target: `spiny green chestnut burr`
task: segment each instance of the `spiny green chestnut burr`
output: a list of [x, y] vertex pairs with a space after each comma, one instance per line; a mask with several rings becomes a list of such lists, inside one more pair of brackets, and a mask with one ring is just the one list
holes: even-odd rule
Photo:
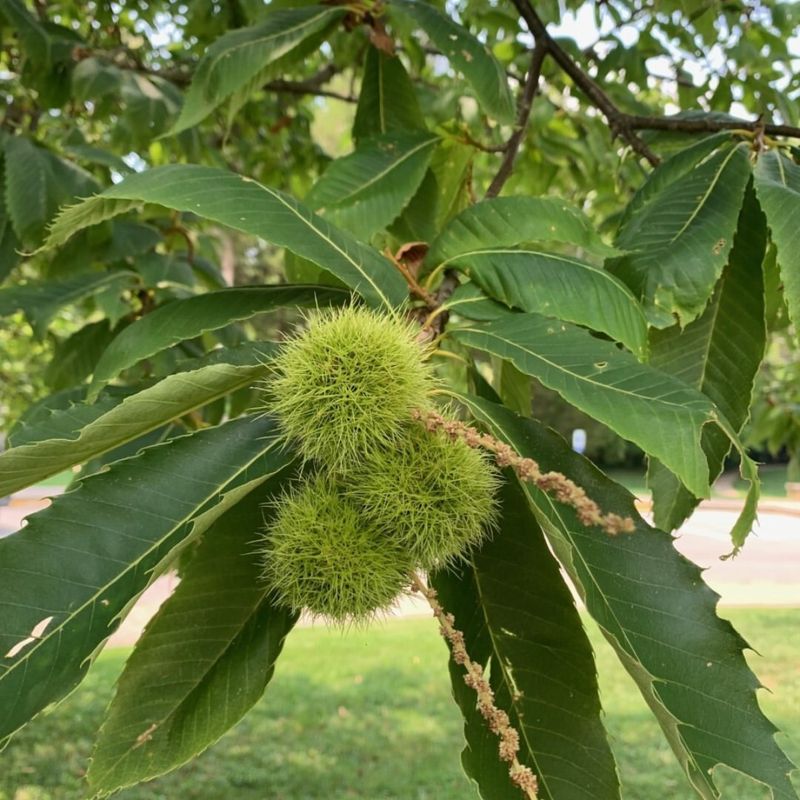
[[294, 440], [304, 458], [318, 460], [334, 471], [345, 471], [376, 447], [394, 442], [413, 409], [425, 404], [432, 385], [431, 372], [424, 360], [425, 353], [412, 323], [367, 309], [352, 306], [340, 309], [316, 312], [309, 315], [309, 328], [286, 343], [275, 362], [275, 376], [272, 382], [270, 405], [280, 421], [287, 437]]
[[349, 475], [347, 495], [386, 536], [389, 541], [396, 542], [408, 551], [415, 562], [426, 569], [454, 562], [474, 548], [490, 533], [496, 514], [495, 492], [499, 481], [496, 469], [486, 456], [459, 440], [453, 441], [442, 432], [429, 432], [423, 426], [411, 424], [394, 447], [375, 450], [366, 456], [359, 468]]
[[319, 473], [304, 480], [286, 492], [277, 502], [274, 517], [265, 534], [263, 542], [264, 578], [279, 602], [298, 611], [305, 609], [338, 624], [366, 622], [378, 612], [387, 609], [408, 585], [413, 563], [399, 545], [389, 541], [365, 519], [358, 509], [344, 497], [333, 479], [327, 474]]

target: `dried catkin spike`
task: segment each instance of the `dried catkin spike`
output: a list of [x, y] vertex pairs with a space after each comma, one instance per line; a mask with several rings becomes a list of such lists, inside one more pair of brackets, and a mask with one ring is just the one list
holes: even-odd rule
[[305, 459], [317, 459], [334, 471], [346, 471], [379, 445], [387, 446], [396, 441], [413, 408], [425, 404], [432, 385], [431, 373], [413, 323], [363, 308], [352, 307], [316, 312], [309, 315], [309, 328], [287, 342], [273, 363], [276, 374], [269, 387], [269, 406], [276, 414], [287, 437], [295, 441]]
[[510, 446], [487, 434], [482, 434], [478, 430], [459, 421], [446, 418], [436, 411], [415, 409], [412, 413], [412, 418], [422, 422], [430, 434], [442, 430], [450, 439], [462, 441], [474, 448], [482, 448], [494, 454], [497, 465], [502, 468], [511, 467], [522, 480], [531, 482], [542, 490], [551, 494], [559, 501], [574, 506], [581, 524], [602, 527], [609, 535], [635, 532], [635, 522], [629, 517], [623, 517], [613, 513], [603, 514], [596, 502], [587, 496], [585, 491], [561, 473], [551, 472], [544, 473], [533, 459], [521, 457]]
[[440, 632], [449, 644], [453, 660], [465, 669], [464, 682], [476, 692], [478, 710], [492, 732], [499, 738], [498, 753], [501, 760], [509, 764], [508, 771], [512, 782], [531, 800], [536, 800], [538, 785], [536, 775], [518, 760], [520, 745], [519, 733], [512, 725], [506, 712], [496, 706], [494, 694], [480, 664], [473, 662], [467, 651], [463, 633], [455, 627], [455, 620], [452, 614], [445, 612], [438, 599], [436, 591], [430, 587], [418, 576], [414, 575], [412, 579], [412, 588], [421, 593], [429, 604], [440, 626]]

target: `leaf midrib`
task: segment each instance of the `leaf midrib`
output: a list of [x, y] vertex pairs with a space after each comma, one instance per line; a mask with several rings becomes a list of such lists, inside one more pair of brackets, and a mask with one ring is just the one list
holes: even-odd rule
[[[95, 425], [103, 426], [109, 424], [102, 421], [106, 416], [117, 412], [124, 403], [138, 395], [130, 395], [119, 404], [111, 408], [102, 415], [88, 424], [75, 439], [58, 438], [54, 439], [45, 439], [20, 445], [15, 448], [10, 448], [0, 455], [0, 465], [4, 454], [13, 454], [20, 455], [19, 451], [25, 448], [39, 448], [48, 443], [62, 442], [77, 445], [83, 441], [83, 433]], [[212, 395], [201, 403], [186, 409], [167, 419], [161, 419], [150, 427], [142, 429], [137, 429], [137, 435], [144, 435], [167, 423], [196, 409], [206, 405], [238, 388], [252, 383], [255, 376], [249, 374], [242, 376], [242, 380], [234, 385], [228, 385], [223, 389]], [[215, 367], [225, 366], [235, 370], [255, 370], [256, 366], [237, 365], [221, 363], [207, 366], [184, 374], [190, 377], [194, 372]], [[92, 451], [91, 456], [100, 455], [131, 439], [118, 439], [102, 450]], [[59, 466], [43, 477], [47, 477], [63, 469], [60, 461]], [[148, 391], [158, 386], [157, 383], [142, 391]], [[13, 484], [19, 489], [29, 484], [25, 483], [21, 485]], [[79, 463], [81, 459], [71, 462], [72, 464]], [[31, 457], [30, 453], [21, 455]]]
[[310, 26], [317, 22], [320, 18], [331, 14], [332, 8], [323, 8], [316, 16], [306, 19], [290, 28], [283, 28], [274, 32], [230, 47], [222, 51], [211, 60], [207, 69], [207, 75], [210, 77], [217, 68], [219, 63], [222, 59], [227, 58], [241, 50], [251, 47], [259, 46], [268, 41], [284, 37], [290, 38], [291, 34], [305, 27]]
[[[228, 640], [222, 650], [213, 661], [209, 662], [207, 666], [184, 694], [180, 702], [174, 705], [166, 715], [162, 716], [160, 720], [150, 723], [150, 729], [154, 734], [163, 729], [164, 723], [174, 717], [188, 703], [191, 696], [198, 690], [209, 675], [223, 658], [230, 652], [237, 639], [250, 621], [259, 610], [268, 593], [264, 590], [252, 609], [232, 630], [236, 632]], [[135, 746], [128, 749], [102, 772], [100, 778], [108, 776], [118, 767], [120, 763], [127, 759], [136, 748]], [[102, 726], [98, 734], [102, 735]], [[101, 782], [95, 779], [95, 783]]]
[[524, 255], [539, 256], [579, 267], [597, 275], [607, 280], [622, 293], [626, 295], [635, 303], [641, 317], [646, 319], [632, 291], [621, 281], [606, 270], [576, 259], [529, 248], [509, 248], [485, 248], [462, 252], [446, 259], [439, 264], [437, 268], [444, 266], [455, 261], [473, 256], [490, 255]]
[[[139, 564], [156, 550], [179, 528], [192, 520], [198, 509], [215, 496], [220, 494], [219, 486], [215, 486], [203, 500], [195, 505], [192, 511], [178, 521], [134, 561], [130, 562], [127, 568], [119, 573], [110, 581], [101, 587], [80, 606], [70, 613], [56, 626], [48, 629], [47, 635], [39, 638], [33, 646], [26, 649], [25, 654], [17, 660], [0, 675], [0, 679], [4, 680], [7, 676], [23, 663], [27, 666], [30, 656], [34, 653], [44, 644], [49, 642], [54, 634], [60, 632], [63, 627], [79, 615], [88, 607], [94, 605], [106, 590], [115, 584], [132, 570], [138, 569]], [[272, 443], [267, 447], [261, 450], [252, 458], [239, 468], [225, 482], [225, 486], [229, 486], [234, 480], [279, 443], [279, 439], [273, 439]]]
[[[522, 351], [554, 368], [555, 370], [575, 379], [603, 389], [611, 390], [622, 395], [630, 396], [638, 401], [656, 402], [666, 406], [670, 406], [684, 413], [688, 411], [693, 415], [701, 409], [694, 409], [686, 403], [676, 403], [660, 398], [648, 398], [634, 392], [622, 389], [611, 384], [601, 383], [590, 378], [570, 371], [539, 354], [521, 345], [504, 338], [493, 332], [484, 329], [466, 328], [459, 328], [458, 332], [476, 333], [495, 338], [511, 347]], [[706, 422], [718, 422], [706, 413], [702, 413]]]
[[[585, 574], [589, 577], [597, 591], [597, 595], [602, 599], [603, 605], [610, 616], [614, 621], [627, 647], [627, 655], [636, 662], [644, 674], [648, 677], [652, 696], [675, 723], [676, 736], [681, 742], [685, 756], [692, 764], [699, 775], [703, 774], [701, 769], [693, 753], [687, 746], [680, 731], [679, 720], [665, 704], [655, 690], [655, 678], [650, 671], [646, 669], [638, 657], [637, 650], [633, 645], [628, 636], [628, 631], [617, 616], [615, 611], [595, 577], [593, 571], [580, 550], [574, 543], [572, 532], [551, 498], [544, 492], [540, 492], [542, 498], [547, 503], [553, 514], [560, 523], [560, 527], [569, 543], [572, 557], [577, 557], [583, 565]], [[492, 420], [491, 424], [502, 432], [506, 442], [513, 442], [515, 438], [511, 437], [499, 422]], [[460, 400], [467, 402], [472, 408], [477, 408], [468, 396], [459, 395]], [[522, 487], [532, 503], [529, 487], [523, 484]], [[600, 626], [604, 632], [616, 639], [615, 635]], [[478, 413], [483, 414], [482, 408], [478, 407]], [[667, 684], [671, 681], [662, 681]]]
[[[349, 193], [341, 197], [334, 203], [329, 204], [329, 207], [337, 209], [346, 204], [353, 198], [364, 193], [373, 185], [385, 177], [422, 149], [434, 143], [439, 137], [433, 135], [401, 155], [382, 170], [374, 175], [367, 181]], [[353, 155], [357, 154], [358, 151], [354, 151]]]
[[720, 179], [722, 174], [730, 161], [739, 150], [738, 145], [731, 148], [730, 153], [723, 160], [706, 190], [700, 201], [693, 211], [689, 218], [680, 229], [664, 246], [667, 247], [680, 238], [694, 221], [708, 200]]

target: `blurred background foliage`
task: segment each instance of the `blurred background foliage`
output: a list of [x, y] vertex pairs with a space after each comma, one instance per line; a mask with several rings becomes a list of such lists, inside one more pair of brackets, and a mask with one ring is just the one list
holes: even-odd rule
[[[192, 218], [155, 209], [85, 231], [57, 253], [19, 261], [38, 246], [58, 207], [119, 180], [127, 173], [167, 163], [186, 162], [223, 166], [303, 198], [332, 158], [350, 152], [357, 99], [370, 40], [365, 26], [337, 25], [301, 57], [285, 61], [245, 94], [238, 95], [194, 126], [171, 136], [196, 65], [209, 46], [226, 31], [260, 22], [271, 9], [309, 4], [282, 0], [76, 2], [72, 0], [1, 0], [0, 5], [0, 88], [5, 102], [0, 121], [0, 280], [18, 286], [123, 267], [132, 273], [130, 282], [87, 291], [69, 309], [55, 302], [49, 315], [23, 319], [16, 309], [0, 309], [6, 315], [0, 334], [0, 429], [6, 429], [30, 402], [84, 380], [112, 333], [160, 302], [220, 286], [320, 278], [317, 271], [261, 241]], [[542, 0], [535, 8], [560, 44], [623, 112], [647, 115], [711, 113], [797, 124], [800, 119], [800, 4], [786, 0]], [[624, 140], [613, 138], [606, 121], [551, 58], [544, 64], [543, 87], [506, 193], [558, 195], [581, 207], [603, 231], [613, 231], [623, 208], [646, 175]], [[508, 129], [489, 119], [436, 48], [395, 13], [389, 20], [398, 55], [412, 79], [426, 122], [443, 138], [430, 174], [449, 194], [449, 214], [481, 195], [495, 173]], [[781, 457], [798, 451], [797, 356], [778, 300], [770, 315], [776, 340], [760, 380], [750, 443]], [[515, 88], [526, 74], [530, 43], [512, 3], [460, 0], [436, 4], [467, 25], [494, 52]], [[589, 455], [609, 465], [638, 463], [640, 451], [538, 386], [532, 394], [536, 415], [566, 434], [577, 425], [589, 430]], [[386, 244], [395, 247], [407, 239], [426, 239], [429, 210], [420, 196]], [[202, 351], [188, 342], [139, 368], [145, 378]], [[641, 138], [664, 155], [691, 140], [688, 134], [642, 130]], [[211, 335], [230, 345], [243, 337], [239, 322]], [[281, 319], [254, 323], [274, 332]]]

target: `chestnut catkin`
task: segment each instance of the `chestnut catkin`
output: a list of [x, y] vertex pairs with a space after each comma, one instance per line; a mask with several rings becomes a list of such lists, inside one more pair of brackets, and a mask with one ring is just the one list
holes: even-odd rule
[[288, 438], [294, 440], [304, 458], [317, 460], [333, 471], [346, 471], [376, 448], [393, 444], [415, 408], [425, 405], [433, 381], [412, 323], [363, 308], [352, 307], [316, 312], [310, 315], [308, 329], [286, 343], [274, 363], [276, 374], [271, 386], [272, 406]]
[[409, 425], [393, 447], [373, 450], [347, 478], [347, 497], [360, 508], [364, 516], [385, 534], [388, 541], [398, 543], [409, 552], [414, 561], [426, 569], [453, 562], [480, 544], [490, 531], [496, 512], [495, 492], [498, 484], [497, 470], [485, 455], [461, 441], [453, 441], [441, 432], [429, 432], [419, 425]]
[[304, 609], [338, 624], [366, 622], [378, 612], [388, 608], [408, 583], [413, 563], [401, 547], [385, 538], [341, 492], [329, 475], [319, 473], [298, 483], [280, 498], [272, 521], [264, 534], [263, 551], [264, 578], [279, 602], [299, 611]]

